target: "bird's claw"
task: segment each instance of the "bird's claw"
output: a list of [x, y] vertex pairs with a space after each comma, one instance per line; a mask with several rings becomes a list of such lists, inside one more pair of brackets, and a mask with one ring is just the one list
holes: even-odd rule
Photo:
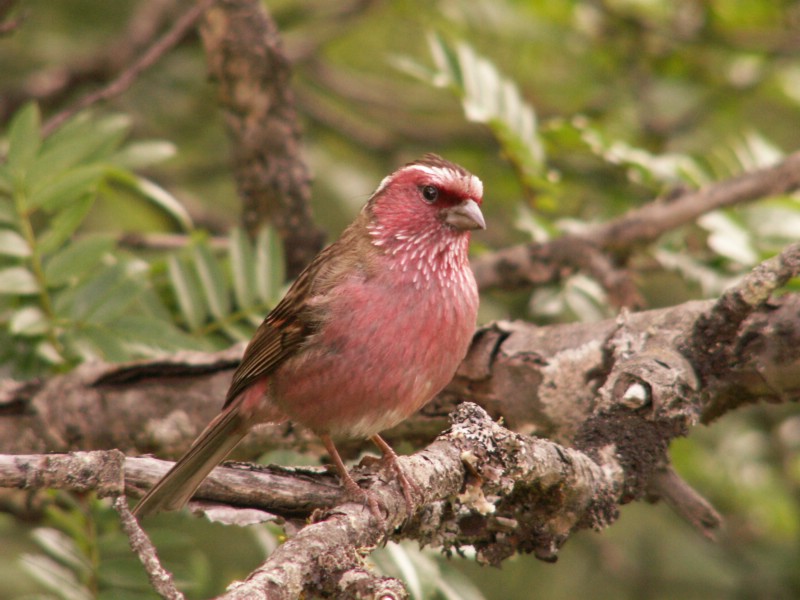
[[362, 488], [352, 479], [344, 480], [344, 485], [346, 493], [350, 500], [362, 504], [367, 507], [372, 515], [379, 523], [382, 529], [387, 521], [384, 515], [384, 510], [388, 515], [388, 512], [378, 496], [374, 492]]
[[413, 480], [408, 478], [405, 473], [398, 460], [396, 455], [385, 454], [381, 461], [385, 467], [393, 472], [402, 489], [407, 510], [409, 517], [415, 512], [416, 506], [413, 495], [417, 495], [418, 497], [422, 497], [423, 493], [422, 489]]
[[424, 498], [422, 489], [412, 480], [407, 477], [399, 462], [398, 456], [388, 443], [379, 435], [375, 435], [370, 438], [382, 452], [382, 457], [381, 461], [384, 467], [389, 469], [394, 472], [396, 478], [400, 483], [403, 493], [409, 517], [414, 514], [416, 507], [412, 494], [412, 491], [421, 498]]

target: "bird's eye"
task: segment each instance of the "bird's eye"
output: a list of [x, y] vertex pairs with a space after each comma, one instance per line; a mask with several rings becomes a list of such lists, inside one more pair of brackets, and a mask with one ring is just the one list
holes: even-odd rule
[[437, 198], [439, 194], [438, 188], [432, 185], [427, 185], [421, 188], [422, 194], [425, 200], [429, 203], [434, 202]]

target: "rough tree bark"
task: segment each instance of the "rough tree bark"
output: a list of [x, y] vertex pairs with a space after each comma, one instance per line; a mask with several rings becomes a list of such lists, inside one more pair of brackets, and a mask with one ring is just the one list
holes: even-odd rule
[[[517, 428], [549, 434], [550, 440], [510, 431], [471, 402], [457, 405], [450, 429], [425, 449], [402, 460], [405, 471], [424, 492], [410, 515], [396, 481], [385, 482], [374, 465], [361, 464], [356, 476], [379, 496], [388, 512], [385, 522], [377, 525], [363, 506], [344, 503], [334, 477], [321, 470], [237, 466], [217, 469], [198, 491], [196, 508], [223, 522], [240, 523], [277, 518], [292, 525], [297, 534], [244, 582], [231, 589], [227, 597], [294, 598], [306, 592], [353, 594], [396, 589], [398, 582], [368, 575], [360, 561], [359, 548], [374, 547], [385, 539], [410, 538], [448, 549], [471, 544], [481, 561], [496, 565], [516, 552], [534, 552], [540, 559], [553, 560], [566, 540], [579, 529], [607, 527], [616, 520], [618, 505], [646, 496], [661, 496], [706, 535], [718, 524], [718, 515], [671, 471], [667, 452], [670, 441], [702, 420], [709, 421], [747, 402], [797, 400], [800, 390], [800, 294], [771, 299], [772, 294], [800, 271], [799, 243], [758, 268], [716, 302], [695, 302], [663, 310], [621, 315], [618, 319], [594, 324], [536, 328], [524, 323], [496, 323], [477, 331], [471, 350], [452, 385], [433, 403], [436, 412], [452, 407], [456, 398], [480, 401]], [[169, 416], [160, 418], [145, 398], [171, 398], [178, 387], [197, 400], [201, 389], [224, 388], [233, 353], [204, 357], [196, 354], [127, 366], [87, 365], [70, 374], [41, 383], [4, 383], [0, 443], [18, 454], [0, 457], [0, 485], [15, 488], [97, 489], [102, 496], [137, 495], [169, 466], [155, 459], [124, 458], [116, 451], [47, 456], [21, 454], [84, 447], [132, 447], [149, 441], [133, 433], [139, 429], [163, 440], [194, 436], [188, 411], [162, 406]], [[105, 439], [90, 434], [122, 420], [127, 426], [109, 429]], [[32, 434], [15, 440], [23, 422]], [[149, 554], [144, 562], [158, 565]], [[302, 526], [309, 515], [315, 522]]]
[[[401, 460], [406, 473], [423, 491], [410, 515], [401, 491], [367, 460], [356, 468], [357, 478], [379, 496], [388, 513], [380, 524], [361, 506], [346, 503], [336, 479], [324, 469], [237, 465], [217, 468], [199, 490], [192, 507], [221, 522], [240, 523], [278, 519], [293, 536], [247, 579], [225, 594], [230, 598], [295, 598], [315, 592], [350, 597], [405, 597], [404, 586], [394, 579], [377, 577], [364, 568], [360, 553], [387, 540], [408, 538], [449, 549], [471, 544], [482, 562], [497, 564], [517, 552], [534, 552], [540, 559], [553, 560], [566, 540], [579, 529], [607, 527], [616, 520], [618, 505], [643, 497], [661, 497], [705, 534], [712, 535], [720, 517], [671, 469], [667, 450], [672, 439], [747, 403], [797, 401], [800, 391], [800, 295], [771, 296], [800, 268], [800, 246], [792, 245], [715, 302], [694, 302], [662, 310], [622, 314], [612, 321], [538, 328], [524, 322], [497, 322], [478, 329], [469, 354], [452, 383], [423, 412], [386, 435], [427, 447]], [[87, 364], [66, 375], [34, 382], [0, 381], [0, 487], [28, 490], [64, 488], [112, 497], [122, 522], [159, 595], [182, 598], [159, 563], [154, 549], [127, 509], [126, 496], [137, 496], [170, 466], [156, 458], [124, 456], [152, 452], [162, 456], [178, 456], [218, 410], [242, 347], [211, 355], [186, 353], [166, 359], [127, 365]], [[319, 248], [321, 237], [310, 216], [308, 174], [299, 154], [299, 137], [286, 62], [275, 27], [257, 1], [221, 0], [205, 14], [202, 36], [234, 146], [236, 176], [250, 229], [266, 215], [273, 217], [286, 243], [290, 276], [298, 271]], [[474, 262], [481, 287], [513, 287], [556, 280], [569, 269], [585, 269], [602, 283], [619, 306], [638, 306], [639, 297], [621, 266], [632, 249], [712, 209], [800, 188], [800, 154], [792, 154], [779, 165], [649, 205], [579, 236], [566, 236], [549, 244], [501, 249]], [[240, 456], [251, 457], [278, 444], [319, 451], [316, 440], [305, 432], [283, 426], [255, 431], [240, 448]], [[194, 8], [162, 41], [153, 43], [146, 59], [119, 76], [129, 82], [181, 38], [200, 9]], [[122, 91], [113, 85], [90, 103]]]
[[610, 221], [588, 228], [581, 233], [567, 234], [547, 243], [517, 245], [486, 254], [473, 261], [472, 266], [481, 289], [495, 288], [515, 289], [557, 281], [570, 271], [581, 270], [593, 276], [606, 289], [612, 302], [618, 307], [636, 307], [640, 305], [640, 298], [629, 276], [619, 266], [637, 248], [653, 242], [666, 233], [694, 221], [700, 216], [712, 211], [766, 197], [788, 193], [800, 189], [800, 152], [794, 152], [775, 165], [752, 171], [731, 179], [714, 183], [700, 189], [684, 191], [672, 197], [652, 202]]
[[219, 100], [232, 145], [234, 175], [243, 206], [244, 227], [253, 235], [266, 223], [272, 223], [282, 236], [288, 277], [294, 279], [322, 247], [324, 234], [311, 218], [309, 173], [306, 164], [301, 158], [301, 143], [293, 93], [289, 84], [290, 66], [283, 52], [277, 27], [268, 15], [262, 3], [252, 0], [220, 0], [206, 13], [200, 32], [205, 46], [210, 73], [219, 85]]
[[[431, 441], [447, 424], [447, 415], [462, 400], [475, 401], [514, 430], [569, 443], [574, 439], [581, 424], [595, 409], [597, 392], [607, 378], [614, 352], [637, 336], [648, 349], [648, 356], [678, 352], [676, 337], [687, 333], [700, 316], [715, 304], [710, 301], [696, 301], [674, 307], [624, 315], [616, 319], [590, 323], [538, 327], [526, 322], [496, 322], [477, 329], [470, 351], [452, 383], [418, 415], [388, 433], [386, 438], [409, 440], [418, 446]], [[196, 435], [217, 412], [243, 348], [239, 346], [216, 354], [180, 353], [169, 358], [124, 365], [89, 363], [54, 379], [24, 382], [0, 381], [0, 453], [60, 452], [116, 448], [128, 453], [152, 453], [173, 458], [184, 452]], [[792, 294], [768, 302], [748, 318], [738, 336], [742, 341], [725, 346], [735, 353], [721, 373], [703, 412], [706, 423], [731, 405], [759, 401], [780, 402], [795, 398], [800, 385], [800, 371], [793, 370], [798, 356], [800, 297]], [[292, 427], [265, 427], [243, 442], [238, 457], [251, 458], [266, 450], [284, 446], [307, 448], [314, 438]]]

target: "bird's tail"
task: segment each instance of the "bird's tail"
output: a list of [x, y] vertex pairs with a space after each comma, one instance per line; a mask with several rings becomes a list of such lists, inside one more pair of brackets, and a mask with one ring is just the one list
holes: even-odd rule
[[221, 462], [246, 434], [249, 428], [245, 419], [241, 413], [241, 404], [237, 402], [230, 405], [211, 422], [195, 441], [192, 446], [140, 501], [133, 510], [133, 514], [139, 518], [165, 510], [176, 510], [183, 507], [209, 473]]

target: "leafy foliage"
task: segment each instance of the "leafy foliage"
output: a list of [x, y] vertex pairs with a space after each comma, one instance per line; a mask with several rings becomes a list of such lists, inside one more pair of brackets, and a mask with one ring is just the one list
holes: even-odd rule
[[[130, 130], [129, 120], [118, 115], [96, 118], [84, 113], [45, 140], [41, 139], [39, 109], [31, 104], [19, 111], [8, 127], [6, 161], [0, 168], [0, 301], [2, 308], [3, 363], [13, 366], [19, 375], [39, 372], [43, 368], [66, 368], [91, 358], [120, 361], [188, 348], [208, 348], [210, 343], [246, 339], [281, 290], [282, 256], [272, 233], [265, 229], [254, 245], [237, 229], [229, 236], [225, 261], [215, 256], [206, 236], [195, 234], [187, 253], [148, 260], [123, 250], [111, 236], [80, 231], [95, 203], [121, 185], [166, 214], [179, 228], [192, 229], [191, 219], [181, 203], [161, 187], [129, 170], [169, 157], [171, 145], [160, 142], [123, 143]], [[170, 296], [162, 291], [163, 262], [167, 265], [167, 282], [176, 301], [176, 312], [169, 311]]]
[[546, 183], [543, 177], [545, 158], [544, 147], [538, 131], [537, 117], [532, 106], [524, 100], [515, 82], [502, 75], [491, 61], [476, 53], [472, 47], [464, 42], [449, 45], [442, 36], [431, 33], [427, 38], [435, 68], [431, 70], [405, 57], [396, 59], [396, 65], [406, 72], [437, 87], [450, 89], [460, 98], [465, 116], [471, 122], [486, 124], [495, 136], [505, 155], [513, 165], [522, 184], [532, 191]]
[[217, 336], [228, 342], [249, 340], [255, 327], [259, 324], [270, 307], [279, 300], [283, 289], [283, 260], [281, 246], [274, 231], [263, 228], [253, 244], [240, 229], [234, 228], [227, 240], [227, 264], [216, 258], [206, 238], [196, 237], [184, 253], [170, 255], [167, 259], [168, 281], [177, 305], [177, 316], [183, 321], [183, 325], [199, 340]]
[[[270, 2], [294, 60], [294, 81], [316, 179], [315, 214], [335, 234], [386, 171], [405, 158], [435, 150], [466, 165], [485, 180], [488, 231], [475, 237], [479, 245], [498, 248], [528, 240], [541, 241], [616, 215], [651, 199], [767, 164], [800, 147], [800, 69], [792, 50], [798, 8], [788, 0], [768, 2], [509, 1], [369, 3], [370, 10], [330, 19], [333, 3]], [[0, 165], [0, 356], [5, 374], [39, 377], [95, 357], [122, 361], [181, 348], [216, 347], [245, 338], [280, 293], [284, 276], [274, 234], [264, 231], [254, 243], [232, 226], [237, 197], [220, 154], [225, 136], [204, 73], [202, 49], [187, 41], [124, 95], [124, 116], [102, 112], [82, 114], [43, 140], [38, 109], [29, 104], [4, 123]], [[486, 598], [551, 597], [633, 597], [645, 590], [656, 597], [798, 597], [798, 430], [796, 409], [755, 410], [720, 423], [673, 447], [674, 464], [725, 513], [731, 526], [717, 547], [696, 538], [659, 507], [633, 507], [600, 539], [583, 535], [570, 542], [556, 567], [518, 557], [498, 573], [455, 562], [435, 564], [406, 546], [375, 558], [385, 572], [402, 576], [418, 596], [452, 597], [456, 567], [467, 570]], [[756, 261], [798, 237], [800, 200], [792, 195], [713, 213], [638, 252], [632, 269], [651, 307], [716, 295]], [[123, 535], [105, 523], [116, 518], [102, 502], [58, 497], [63, 519], [50, 514], [33, 536], [39, 556], [30, 563], [48, 593], [119, 597], [138, 587], [127, 579], [129, 557]], [[34, 19], [1, 43], [0, 78], [10, 100], [31, 90], [30, 80], [53, 81], [45, 65], [75, 66], [74, 57], [99, 56], [119, 38], [132, 14], [110, 2], [31, 4]], [[178, 557], [179, 585], [197, 595], [215, 593], [262, 555], [247, 532], [220, 531], [195, 521], [174, 526], [153, 522], [158, 547]], [[594, 319], [610, 313], [601, 288], [580, 274], [561, 286], [507, 297], [488, 293], [482, 300], [482, 319], [515, 317], [544, 320]], [[118, 243], [119, 233], [159, 228], [188, 235], [187, 245], [179, 251], [132, 250]], [[182, 150], [174, 159], [172, 144], [141, 139], [166, 136]], [[16, 568], [2, 588], [24, 579]], [[205, 228], [232, 233], [214, 238]]]
[[23, 554], [20, 558], [20, 565], [54, 597], [66, 600], [88, 600], [96, 598], [110, 598], [122, 590], [143, 592], [147, 591], [146, 580], [142, 579], [136, 560], [125, 546], [118, 543], [121, 533], [118, 519], [108, 503], [99, 501], [92, 495], [80, 497], [60, 492], [50, 493], [45, 505], [45, 525], [37, 527], [30, 535], [40, 552]]
[[433, 599], [438, 600], [485, 600], [484, 596], [477, 587], [459, 573], [450, 568], [434, 550], [422, 550], [412, 542], [397, 543], [389, 542], [386, 547], [375, 552], [371, 556], [379, 572], [388, 575], [402, 579], [405, 583], [413, 600]]
[[[77, 117], [48, 139], [41, 140], [39, 110], [33, 103], [21, 109], [8, 125], [6, 162], [0, 166], [0, 203], [3, 220], [0, 235], [0, 300], [3, 306], [3, 344], [6, 364], [14, 364], [20, 374], [36, 371], [43, 364], [66, 366], [96, 356], [118, 361], [138, 354], [133, 349], [144, 341], [122, 334], [135, 322], [145, 325], [154, 317], [147, 307], [152, 291], [147, 284], [147, 265], [140, 259], [115, 252], [113, 240], [103, 235], [88, 235], [72, 241], [101, 192], [116, 183], [144, 190], [143, 179], [127, 171], [127, 161], [138, 153], [135, 144], [123, 149], [122, 144], [129, 131], [129, 120], [115, 115], [92, 120], [88, 114]], [[174, 209], [171, 214], [180, 220], [186, 217]]]

